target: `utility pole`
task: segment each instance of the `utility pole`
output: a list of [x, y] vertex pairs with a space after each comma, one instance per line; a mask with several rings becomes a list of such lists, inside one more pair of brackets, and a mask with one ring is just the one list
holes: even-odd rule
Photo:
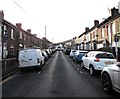
[[45, 27], [45, 49], [46, 47], [46, 25]]
[[52, 38], [52, 44], [53, 42], [53, 36]]

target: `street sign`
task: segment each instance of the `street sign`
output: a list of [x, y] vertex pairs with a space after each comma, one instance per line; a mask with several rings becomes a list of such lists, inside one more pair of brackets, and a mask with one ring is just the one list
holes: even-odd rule
[[114, 40], [115, 38], [115, 42], [119, 42], [119, 37], [117, 36], [115, 36]]

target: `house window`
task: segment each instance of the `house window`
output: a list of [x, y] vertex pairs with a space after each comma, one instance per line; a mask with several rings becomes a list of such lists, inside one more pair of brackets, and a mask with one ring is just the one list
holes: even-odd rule
[[10, 49], [9, 58], [10, 58], [14, 57], [15, 53], [14, 52], [14, 45], [12, 45], [14, 44], [10, 45]]
[[4, 25], [4, 35], [7, 29], [6, 25]]
[[100, 37], [101, 39], [102, 37], [102, 30], [101, 28]]
[[108, 26], [106, 26], [106, 35], [108, 38]]
[[14, 31], [15, 30], [11, 29], [11, 39], [14, 39]]
[[90, 33], [90, 39], [92, 39], [92, 33]]
[[7, 30], [7, 28], [5, 24], [4, 26], [4, 30]]
[[20, 30], [20, 39], [22, 39], [22, 32]]
[[95, 32], [93, 32], [93, 38], [95, 38]]

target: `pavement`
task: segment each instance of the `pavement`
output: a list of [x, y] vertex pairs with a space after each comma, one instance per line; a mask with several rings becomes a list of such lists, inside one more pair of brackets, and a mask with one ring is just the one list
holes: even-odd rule
[[9, 67], [8, 65], [5, 72], [5, 68], [6, 67], [2, 66], [2, 80], [6, 79], [6, 78], [15, 73], [19, 71], [18, 64], [18, 62], [15, 63], [11, 65], [9, 63]]

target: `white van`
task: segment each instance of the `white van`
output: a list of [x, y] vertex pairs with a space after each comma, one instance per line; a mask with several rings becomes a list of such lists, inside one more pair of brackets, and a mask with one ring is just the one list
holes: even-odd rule
[[20, 71], [22, 71], [24, 67], [32, 67], [36, 66], [40, 68], [40, 70], [45, 63], [44, 55], [43, 57], [42, 55], [42, 51], [39, 49], [27, 49], [19, 51], [18, 59], [19, 63], [19, 67]]

